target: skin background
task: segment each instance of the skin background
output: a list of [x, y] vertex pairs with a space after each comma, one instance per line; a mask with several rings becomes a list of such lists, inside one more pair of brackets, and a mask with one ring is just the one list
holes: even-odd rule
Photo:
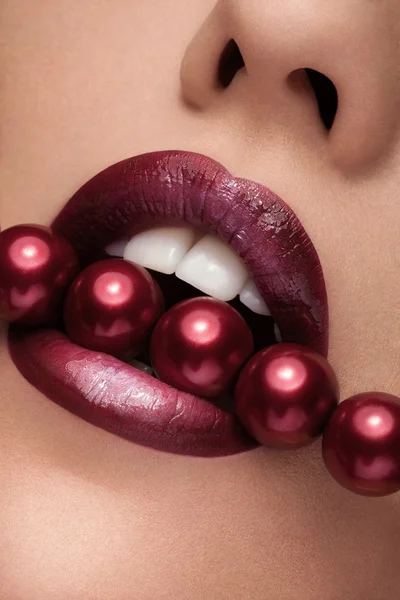
[[[376, 389], [400, 395], [400, 326], [399, 292], [400, 170], [400, 6], [397, 0], [221, 0], [80, 0], [0, 0], [1, 101], [0, 227], [26, 222], [49, 223], [79, 186], [102, 169], [125, 157], [153, 150], [176, 148], [202, 152], [223, 163], [233, 174], [263, 182], [287, 201], [301, 219], [319, 253], [327, 283], [331, 320], [330, 360], [337, 373], [344, 398], [358, 392]], [[133, 445], [86, 424], [45, 399], [22, 379], [8, 357], [4, 325], [0, 335], [0, 599], [4, 600], [187, 600], [254, 600], [397, 600], [400, 583], [400, 494], [384, 499], [361, 499], [337, 487], [322, 467], [319, 444], [294, 454], [259, 450], [225, 459], [204, 460], [163, 454]], [[297, 69], [315, 68], [333, 79], [339, 92], [339, 112], [330, 135], [322, 128], [313, 94]], [[218, 58], [227, 40], [236, 39], [247, 66], [223, 92], [213, 85]]]

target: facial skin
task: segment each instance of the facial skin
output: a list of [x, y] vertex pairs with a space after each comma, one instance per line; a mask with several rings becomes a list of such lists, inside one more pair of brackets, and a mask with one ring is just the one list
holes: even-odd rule
[[[219, 0], [133, 0], [3, 0], [0, 36], [3, 41], [1, 63], [3, 78], [1, 114], [2, 134], [0, 227], [23, 223], [49, 223], [73, 193], [95, 173], [125, 157], [160, 149], [181, 149], [204, 153], [223, 163], [233, 174], [265, 183], [297, 212], [319, 253], [327, 283], [331, 324], [330, 360], [339, 378], [343, 399], [357, 392], [378, 390], [400, 395], [399, 233], [400, 135], [400, 5], [398, 0]], [[44, 398], [21, 377], [9, 359], [4, 325], [0, 334], [0, 597], [5, 600], [188, 600], [247, 600], [397, 600], [400, 586], [400, 495], [368, 500], [342, 490], [323, 469], [319, 442], [303, 451], [284, 453], [261, 449], [224, 459], [200, 459], [164, 454], [129, 443], [83, 422]], [[339, 94], [339, 112], [329, 135], [323, 126], [311, 90], [295, 70], [313, 68], [333, 79]], [[214, 86], [219, 54], [232, 37], [237, 43], [247, 64], [226, 91]]]

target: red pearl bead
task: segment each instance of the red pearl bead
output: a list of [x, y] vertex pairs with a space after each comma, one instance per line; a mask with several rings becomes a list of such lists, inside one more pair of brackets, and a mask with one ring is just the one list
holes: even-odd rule
[[216, 397], [229, 389], [237, 372], [253, 351], [253, 340], [251, 332], [241, 315], [225, 302], [207, 297], [198, 297], [181, 302], [170, 309], [159, 321], [152, 336], [150, 353], [152, 365], [158, 377], [163, 381], [181, 390], [205, 397]]
[[384, 393], [363, 393], [352, 397], [340, 404], [334, 414], [323, 436], [323, 458], [329, 472], [342, 486], [358, 494], [369, 496], [383, 496], [400, 491], [400, 398]]
[[338, 403], [338, 385], [335, 374], [326, 359], [305, 347], [286, 343], [273, 346], [259, 352], [251, 359], [242, 372], [237, 385], [235, 395], [236, 411], [244, 426], [259, 443], [272, 448], [297, 448], [310, 443], [321, 433]]
[[10, 322], [17, 322], [22, 325], [39, 326], [55, 324], [62, 313], [62, 301], [68, 286], [78, 271], [78, 261], [75, 251], [68, 241], [57, 234], [53, 234], [49, 228], [36, 225], [20, 225], [9, 228], [0, 233], [0, 318]]
[[163, 311], [163, 299], [159, 286], [148, 272], [142, 267], [121, 259], [109, 259], [92, 264], [82, 271], [73, 283], [68, 293], [64, 309], [64, 320], [67, 333], [71, 340], [86, 348], [107, 353], [120, 358], [129, 358], [141, 351], [155, 323]]

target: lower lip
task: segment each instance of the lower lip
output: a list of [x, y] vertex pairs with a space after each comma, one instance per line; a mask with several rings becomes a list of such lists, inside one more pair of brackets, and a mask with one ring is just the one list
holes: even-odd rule
[[257, 445], [246, 433], [235, 416], [205, 400], [176, 390], [154, 378], [106, 354], [98, 353], [84, 349], [70, 342], [66, 336], [55, 330], [25, 331], [11, 326], [9, 337], [10, 354], [16, 366], [28, 382], [50, 399], [86, 421], [138, 444], [151, 447], [156, 450], [201, 457], [214, 457], [231, 455], [253, 449]]

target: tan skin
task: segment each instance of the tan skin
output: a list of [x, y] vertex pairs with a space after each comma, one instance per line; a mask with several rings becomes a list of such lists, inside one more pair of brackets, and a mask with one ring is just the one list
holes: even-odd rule
[[[3, 81], [1, 112], [2, 139], [0, 227], [26, 222], [49, 223], [76, 189], [104, 167], [128, 156], [159, 149], [185, 149], [206, 154], [222, 162], [232, 173], [265, 183], [290, 204], [304, 224], [319, 253], [327, 283], [331, 322], [330, 360], [339, 378], [343, 399], [356, 392], [378, 390], [400, 395], [399, 233], [400, 229], [400, 5], [398, 0], [220, 0], [168, 0], [3, 0], [0, 30]], [[139, 447], [87, 424], [47, 400], [19, 375], [8, 356], [5, 325], [0, 332], [0, 597], [4, 600], [245, 600], [397, 600], [400, 587], [400, 494], [382, 499], [363, 499], [339, 488], [322, 467], [319, 443], [302, 451], [283, 453], [260, 449], [225, 459], [199, 459], [165, 454]], [[330, 134], [324, 129], [310, 88], [296, 70], [308, 67], [319, 70], [334, 81], [339, 93], [339, 112]], [[214, 75], [219, 53], [230, 38], [236, 39], [247, 65], [226, 91], [214, 87]]]

